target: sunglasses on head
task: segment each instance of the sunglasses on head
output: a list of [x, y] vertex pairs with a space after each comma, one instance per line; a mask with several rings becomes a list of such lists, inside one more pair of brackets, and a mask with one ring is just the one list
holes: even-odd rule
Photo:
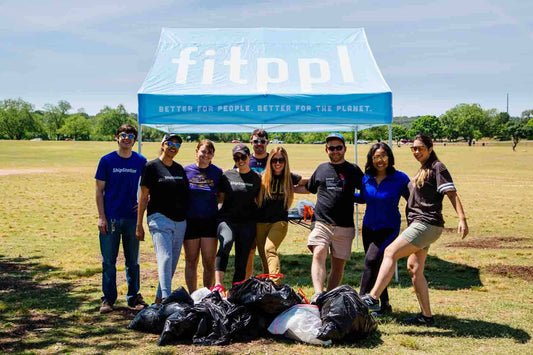
[[281, 157], [283, 158], [272, 158], [271, 161], [272, 164], [283, 163], [285, 163], [286, 159], [285, 161], [285, 158]]
[[248, 157], [247, 155], [241, 155], [239, 156], [235, 155], [234, 157], [233, 155], [233, 160], [236, 162], [240, 161], [238, 160], [245, 161], [246, 161]]
[[266, 139], [256, 139], [251, 142], [254, 144], [264, 144], [266, 143]]
[[181, 145], [182, 144], [175, 142], [177, 143], [170, 142], [172, 141], [169, 141], [165, 142], [168, 147], [176, 147], [174, 148], [179, 149]]
[[410, 148], [413, 153], [415, 153], [416, 151], [423, 152], [427, 150], [428, 149], [424, 146], [413, 147], [415, 146], [411, 147]]
[[119, 135], [120, 137], [125, 138], [129, 138], [131, 140], [135, 139], [135, 135], [133, 134], [129, 134], [123, 133]]
[[332, 152], [335, 151], [339, 151], [343, 150], [344, 146], [343, 145], [339, 145], [337, 146], [327, 146], [327, 149]]

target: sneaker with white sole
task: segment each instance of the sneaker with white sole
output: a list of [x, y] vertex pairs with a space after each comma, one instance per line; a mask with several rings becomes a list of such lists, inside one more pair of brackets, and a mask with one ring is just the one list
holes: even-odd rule
[[100, 314], [104, 314], [109, 313], [113, 311], [113, 304], [107, 301], [108, 300], [103, 300], [101, 306], [99, 310]]
[[363, 301], [367, 306], [370, 312], [376, 312], [380, 310], [380, 307], [379, 300], [374, 299], [370, 294], [366, 294], [361, 297], [361, 298]]

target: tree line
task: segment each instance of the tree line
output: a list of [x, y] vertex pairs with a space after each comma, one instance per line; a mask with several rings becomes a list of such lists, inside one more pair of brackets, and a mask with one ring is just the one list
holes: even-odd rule
[[[55, 104], [45, 104], [42, 110], [35, 110], [33, 104], [19, 98], [0, 101], [0, 139], [30, 139], [39, 138], [45, 140], [112, 140], [117, 127], [124, 123], [137, 124], [137, 113], [128, 113], [122, 104], [114, 108], [105, 105], [95, 116], [88, 115], [83, 109], [74, 110], [69, 102], [62, 100]], [[521, 117], [511, 117], [505, 112], [500, 112], [496, 109], [483, 110], [479, 104], [457, 104], [439, 117], [430, 115], [411, 117], [394, 117], [392, 128], [393, 140], [412, 139], [417, 133], [426, 133], [439, 140], [458, 141], [466, 141], [470, 144], [476, 139], [486, 137], [502, 140], [513, 140], [513, 150], [521, 138], [533, 139], [533, 110], [522, 111]], [[272, 133], [270, 139], [276, 138], [287, 143], [311, 143], [324, 141], [328, 133]], [[250, 133], [220, 133], [192, 134], [184, 135], [191, 140], [208, 138], [216, 142], [230, 142], [234, 140], [247, 141]], [[388, 129], [385, 125], [358, 132], [358, 140], [388, 140]], [[162, 138], [163, 132], [143, 126], [143, 141], [156, 141]], [[352, 143], [354, 139], [354, 132], [345, 132], [345, 138]]]

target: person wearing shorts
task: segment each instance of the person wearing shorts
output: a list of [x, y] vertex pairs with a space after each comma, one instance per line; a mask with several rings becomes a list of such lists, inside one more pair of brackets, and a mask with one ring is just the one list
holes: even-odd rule
[[354, 197], [355, 188], [361, 189], [363, 173], [357, 165], [347, 162], [344, 157], [346, 152], [345, 139], [341, 134], [333, 133], [326, 138], [325, 150], [329, 157], [330, 162], [319, 165], [305, 186], [306, 190], [317, 195], [317, 201], [315, 209], [316, 224], [309, 236], [307, 245], [313, 254], [311, 269], [311, 274], [315, 295], [310, 299], [313, 303], [323, 291], [326, 278], [326, 263], [328, 252], [331, 252], [331, 269], [327, 284], [327, 291], [331, 290], [340, 285], [343, 277], [345, 263], [351, 256], [351, 245], [355, 234], [354, 217]]
[[442, 202], [445, 195], [449, 198], [459, 218], [458, 232], [464, 238], [468, 233], [468, 227], [464, 211], [451, 176], [445, 165], [439, 161], [433, 147], [432, 137], [420, 133], [415, 139], [411, 149], [415, 158], [422, 166], [409, 184], [410, 195], [407, 203], [406, 212], [408, 226], [393, 243], [388, 246], [385, 250], [384, 256], [375, 285], [369, 293], [363, 296], [363, 299], [371, 311], [376, 311], [380, 308], [378, 299], [394, 274], [394, 265], [400, 258], [408, 256], [407, 265], [421, 310], [419, 314], [405, 320], [408, 324], [432, 326], [435, 324], [430, 307], [429, 292], [424, 273], [425, 262], [430, 245], [438, 239], [443, 231], [444, 223], [442, 212]]
[[190, 294], [197, 289], [197, 269], [200, 252], [202, 256], [203, 274], [203, 286], [209, 288], [214, 285], [215, 265], [215, 260], [217, 244], [216, 223], [216, 215], [218, 210], [217, 201], [217, 193], [223, 170], [211, 163], [215, 153], [214, 144], [207, 138], [198, 143], [195, 153], [196, 163], [188, 165], [184, 168], [188, 178], [190, 191], [187, 213], [187, 226], [183, 245], [185, 253], [185, 280]]

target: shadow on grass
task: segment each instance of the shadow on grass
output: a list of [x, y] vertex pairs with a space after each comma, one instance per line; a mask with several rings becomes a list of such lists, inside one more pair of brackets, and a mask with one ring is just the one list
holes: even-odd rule
[[[479, 339], [502, 338], [507, 338], [512, 339], [517, 343], [527, 343], [531, 338], [530, 334], [521, 329], [513, 328], [507, 325], [472, 319], [463, 319], [452, 316], [442, 315], [436, 316], [437, 326], [433, 328], [420, 328], [420, 331], [409, 331], [403, 332], [403, 334], [417, 336], [444, 337], [448, 337], [453, 338], [462, 337]], [[392, 317], [400, 323], [406, 318], [412, 316], [412, 314], [402, 312], [394, 313]]]

